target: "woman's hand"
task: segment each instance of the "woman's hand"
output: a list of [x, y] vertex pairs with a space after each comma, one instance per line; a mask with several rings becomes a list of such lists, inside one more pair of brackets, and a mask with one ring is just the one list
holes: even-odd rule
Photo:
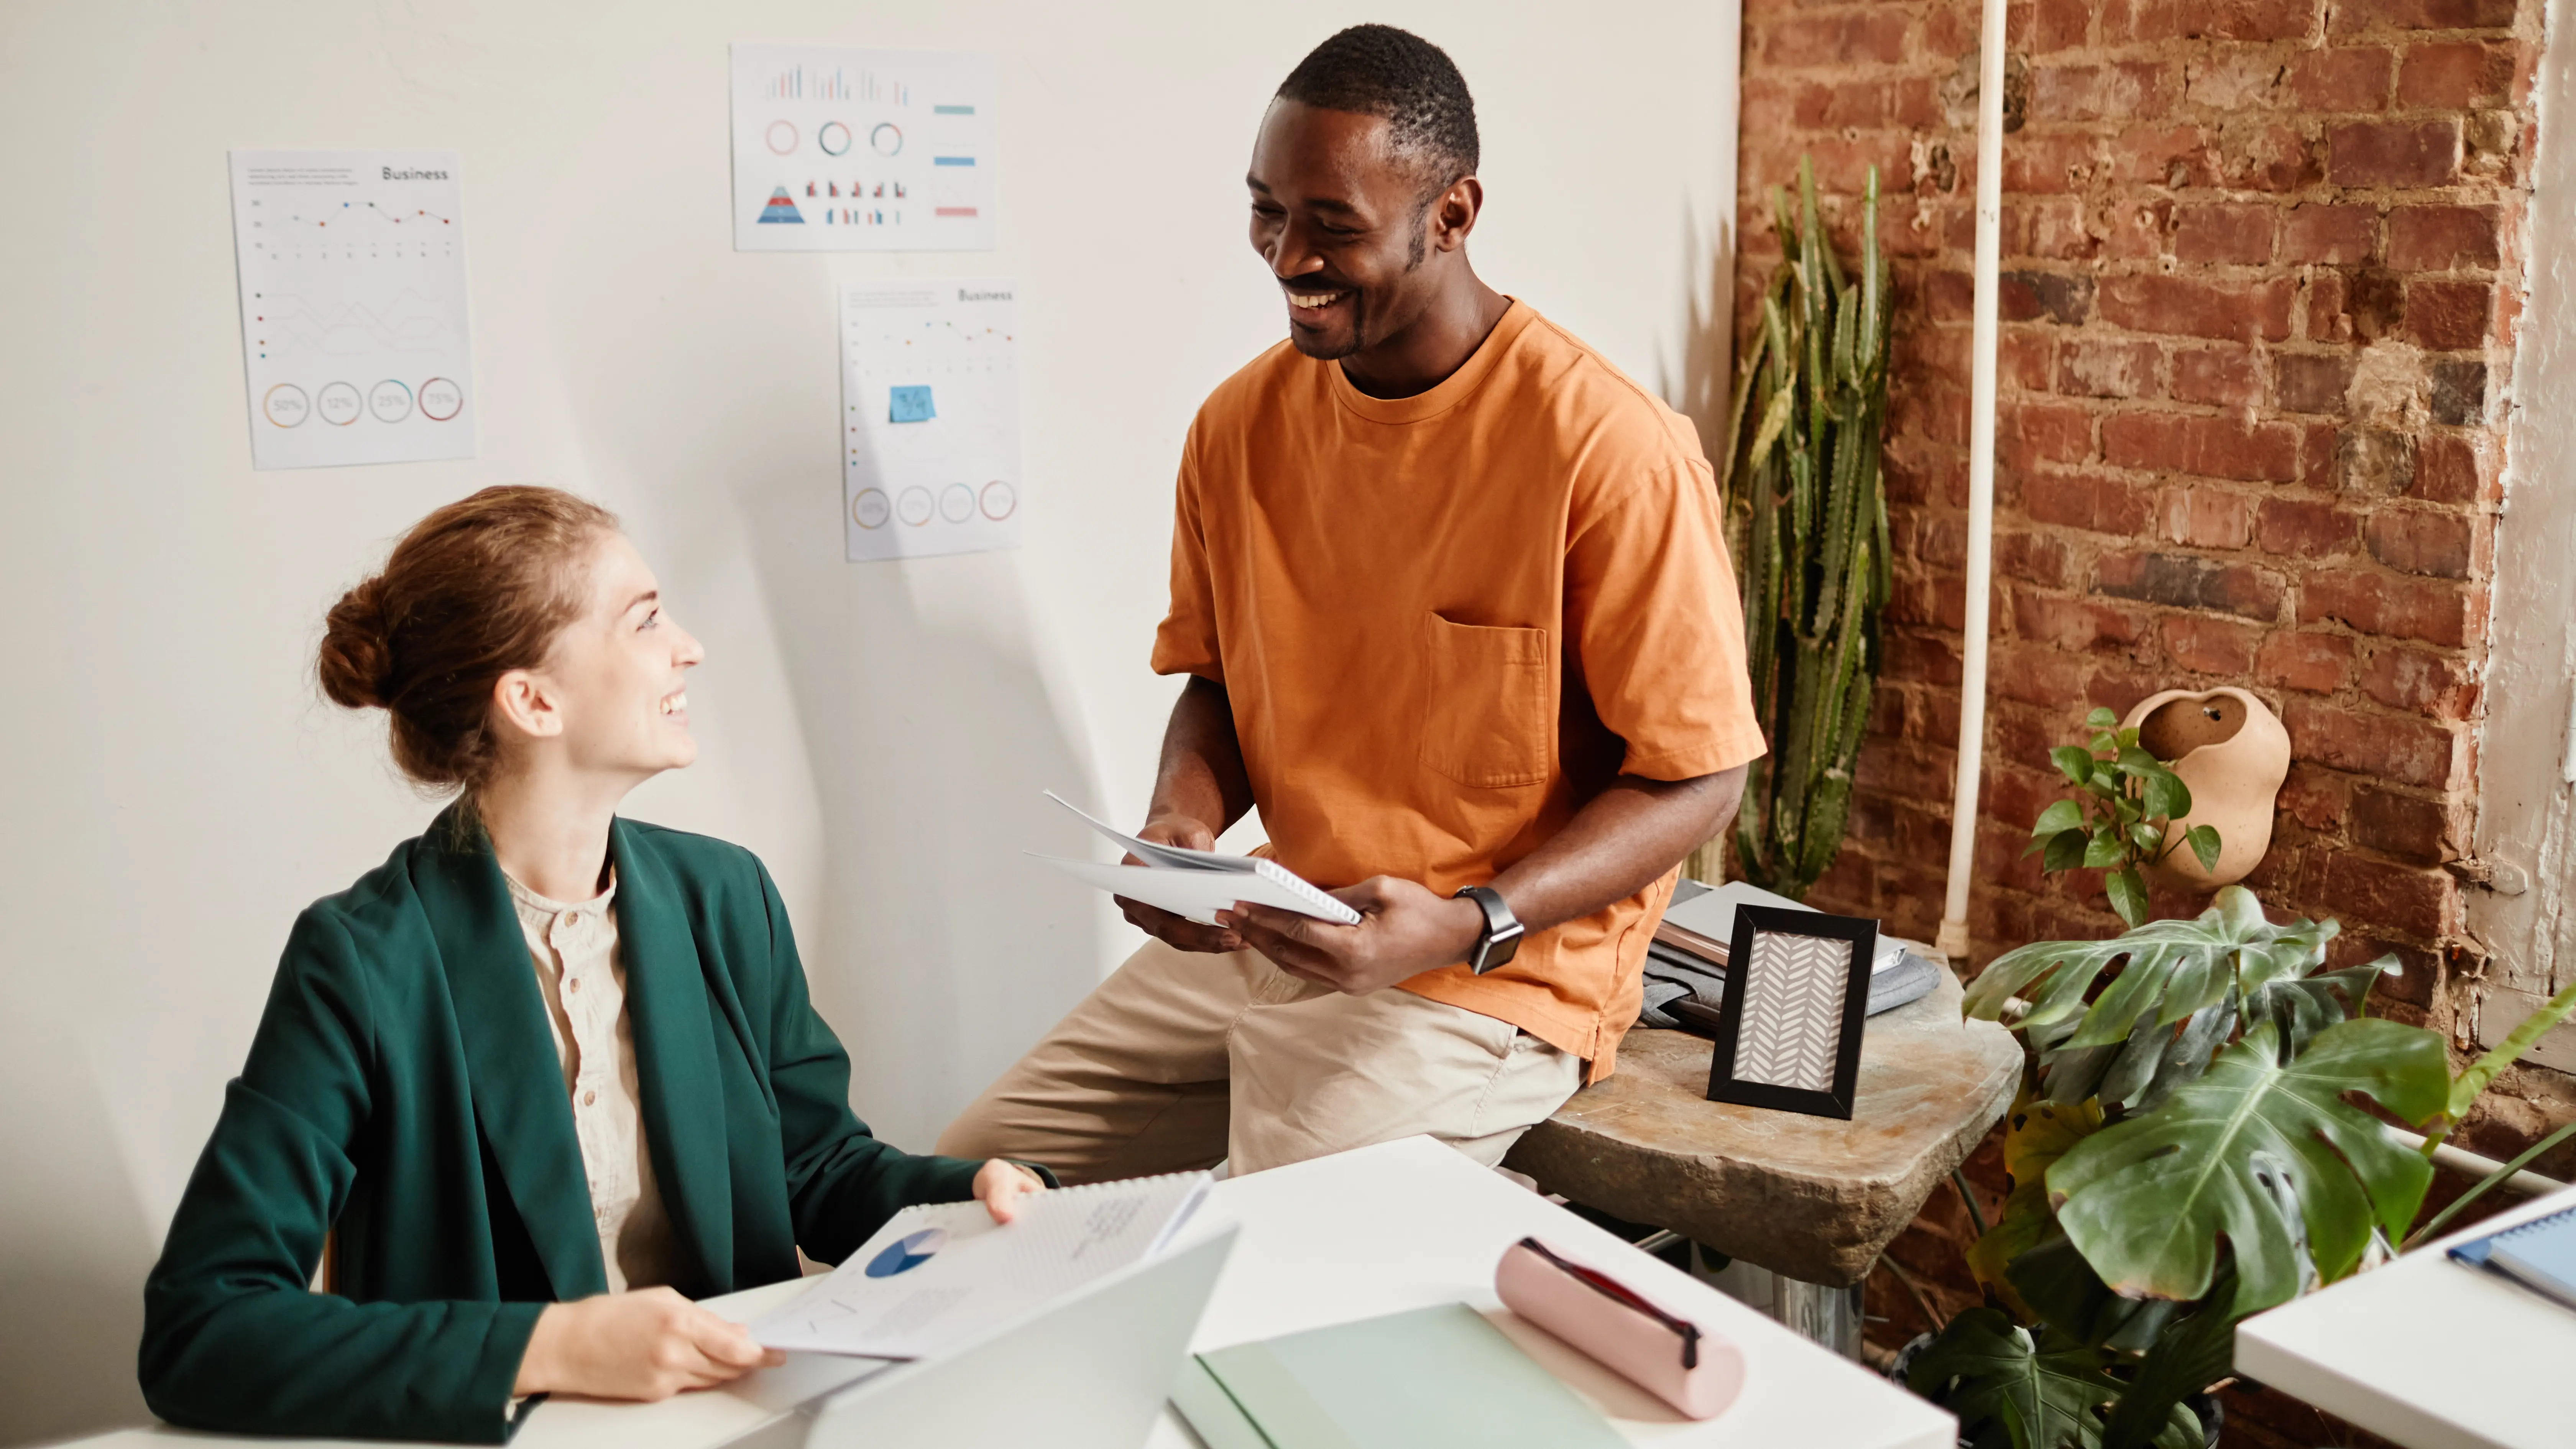
[[1012, 1221], [1018, 1211], [1019, 1199], [1045, 1190], [1045, 1183], [1034, 1174], [1016, 1164], [994, 1158], [984, 1163], [973, 1180], [973, 1196], [985, 1205], [995, 1222], [1006, 1224]]
[[654, 1401], [682, 1392], [731, 1381], [756, 1368], [784, 1363], [784, 1355], [755, 1344], [745, 1328], [700, 1307], [666, 1286], [549, 1305], [542, 1311], [522, 1359], [513, 1394], [564, 1393], [597, 1398]]

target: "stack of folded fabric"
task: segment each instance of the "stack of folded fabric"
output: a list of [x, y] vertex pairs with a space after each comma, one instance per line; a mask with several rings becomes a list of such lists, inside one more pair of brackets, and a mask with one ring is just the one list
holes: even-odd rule
[[[1699, 1030], [1723, 1005], [1727, 956], [1734, 906], [1747, 903], [1791, 910], [1814, 909], [1739, 881], [1716, 887], [1685, 878], [1678, 883], [1664, 919], [1649, 944], [1639, 1026]], [[1904, 949], [1905, 942], [1881, 937], [1865, 1013], [1874, 1016], [1928, 995], [1939, 982], [1940, 967]], [[1691, 1021], [1669, 1009], [1677, 1001], [1689, 1001], [1704, 1009]]]

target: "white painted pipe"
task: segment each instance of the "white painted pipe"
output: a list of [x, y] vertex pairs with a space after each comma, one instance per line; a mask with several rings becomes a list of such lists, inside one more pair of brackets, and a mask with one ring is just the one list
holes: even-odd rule
[[[2431, 1159], [2436, 1165], [2473, 1180], [2481, 1180], [2501, 1170], [2505, 1163], [2443, 1141], [2435, 1146]], [[2518, 1171], [2498, 1184], [2497, 1190], [2528, 1196], [2543, 1196], [2562, 1190], [2569, 1185], [2525, 1169]], [[2390, 1124], [2382, 1124], [2381, 1130], [2387, 1138], [2411, 1151], [2422, 1151], [2426, 1138]]]
[[1944, 916], [1935, 945], [1957, 965], [1965, 965], [1969, 954], [1968, 914], [1980, 790], [1988, 647], [1997, 380], [2001, 172], [2007, 0], [1983, 0], [1976, 173], [1971, 434], [1962, 671], [1952, 831]]

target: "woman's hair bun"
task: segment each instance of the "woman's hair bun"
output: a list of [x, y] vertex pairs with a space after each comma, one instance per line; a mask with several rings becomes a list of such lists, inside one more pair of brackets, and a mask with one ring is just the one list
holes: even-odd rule
[[385, 577], [379, 573], [349, 590], [327, 614], [326, 630], [316, 663], [321, 687], [330, 700], [349, 708], [385, 707], [392, 665], [390, 632], [384, 609]]

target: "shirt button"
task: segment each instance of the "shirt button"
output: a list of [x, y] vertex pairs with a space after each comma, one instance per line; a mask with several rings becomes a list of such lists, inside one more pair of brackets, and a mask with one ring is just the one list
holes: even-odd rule
[[568, 983], [567, 989], [572, 992], [577, 993], [581, 985], [581, 979], [576, 977]]
[[583, 1098], [584, 1106], [595, 1105], [596, 1095], [595, 1091], [585, 1091]]
[[564, 928], [570, 928], [578, 922], [578, 914], [572, 911], [565, 911], [559, 915], [557, 924]]

